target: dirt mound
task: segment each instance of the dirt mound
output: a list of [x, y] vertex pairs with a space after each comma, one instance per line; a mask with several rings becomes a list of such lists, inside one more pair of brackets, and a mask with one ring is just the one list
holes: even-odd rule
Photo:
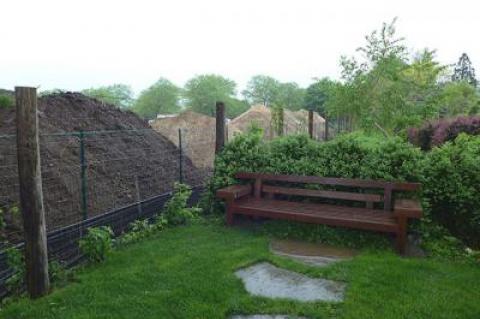
[[[86, 183], [88, 211], [89, 217], [151, 197], [171, 190], [173, 183], [179, 179], [179, 149], [165, 137], [150, 128], [148, 123], [129, 111], [123, 111], [113, 106], [77, 93], [68, 92], [41, 97], [38, 102], [39, 116], [42, 175], [47, 224], [49, 230], [74, 223], [82, 219], [82, 187], [80, 153], [80, 139], [77, 131], [87, 131], [83, 140], [85, 148], [86, 162]], [[7, 209], [18, 202], [18, 180], [16, 168], [15, 109], [0, 109], [0, 208]], [[188, 157], [184, 157], [183, 167], [185, 174], [185, 181], [191, 185], [197, 185], [202, 183], [194, 177], [201, 176]]]
[[208, 169], [212, 169], [215, 155], [215, 128], [216, 118], [190, 111], [186, 111], [174, 116], [158, 118], [150, 122], [153, 129], [165, 136], [177, 146], [179, 142], [179, 136], [178, 129], [182, 129], [182, 145], [186, 153], [193, 162], [195, 166]]
[[[269, 108], [263, 105], [254, 105], [248, 110], [236, 118], [230, 121], [228, 125], [228, 129], [229, 139], [233, 138], [235, 134], [246, 132], [253, 125], [257, 126], [263, 129], [265, 139], [270, 140], [277, 136], [273, 128], [271, 107]], [[300, 134], [308, 134], [308, 111], [304, 110], [294, 112], [286, 109], [284, 111], [284, 116], [283, 135]], [[325, 120], [314, 112], [314, 135], [318, 139], [322, 139], [323, 137], [324, 126]]]

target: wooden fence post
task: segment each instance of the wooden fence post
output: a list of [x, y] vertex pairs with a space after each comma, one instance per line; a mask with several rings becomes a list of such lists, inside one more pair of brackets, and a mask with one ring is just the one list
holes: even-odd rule
[[223, 149], [225, 142], [225, 104], [222, 102], [216, 102], [216, 138], [215, 153], [217, 154]]
[[17, 131], [17, 147], [18, 167], [21, 209], [23, 217], [25, 244], [25, 254], [26, 280], [27, 290], [31, 298], [38, 298], [48, 293], [49, 289], [48, 260], [45, 215], [44, 211], [41, 174], [38, 128], [37, 105], [37, 99], [36, 88], [22, 87], [15, 87], [16, 107]]
[[314, 111], [310, 110], [308, 112], [308, 133], [310, 138], [312, 139], [313, 137], [313, 112]]

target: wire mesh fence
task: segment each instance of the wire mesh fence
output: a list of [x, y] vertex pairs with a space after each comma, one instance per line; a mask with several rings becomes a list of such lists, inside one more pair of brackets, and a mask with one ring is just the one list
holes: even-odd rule
[[[48, 236], [49, 259], [62, 261], [66, 265], [76, 264], [82, 257], [78, 248], [78, 240], [85, 234], [88, 227], [104, 225], [111, 226], [116, 234], [120, 234], [133, 221], [140, 218], [149, 218], [157, 214], [171, 195], [175, 182], [184, 182], [193, 188], [192, 204], [197, 201], [212, 171], [212, 167], [193, 161], [191, 157], [199, 159], [203, 156], [197, 152], [202, 149], [211, 159], [213, 165], [214, 150], [209, 143], [195, 142], [194, 137], [203, 133], [179, 129], [177, 143], [173, 143], [152, 129], [101, 131], [82, 131], [39, 135], [45, 213]], [[7, 225], [3, 234], [10, 243], [15, 243], [21, 248], [23, 243], [21, 215], [19, 211], [19, 190], [16, 141], [16, 135], [0, 135], [0, 208]], [[12, 274], [7, 265], [5, 253], [0, 251], [0, 297], [6, 294], [4, 282]]]
[[[172, 191], [174, 182], [181, 181], [195, 187], [203, 185], [210, 175], [212, 170], [209, 166], [197, 167], [189, 156], [200, 156], [196, 153], [200, 147], [210, 152], [210, 145], [188, 142], [193, 134], [179, 130], [180, 137], [183, 141], [181, 148], [150, 129], [136, 130], [108, 131], [93, 131], [52, 134], [40, 136], [42, 179], [47, 226], [48, 232], [106, 212], [110, 210], [145, 200], [154, 196]], [[18, 206], [18, 181], [16, 155], [16, 141], [14, 135], [2, 135], [0, 139], [0, 206], [7, 214], [12, 207]], [[11, 226], [10, 219], [6, 222]], [[207, 154], [213, 158], [214, 154]]]

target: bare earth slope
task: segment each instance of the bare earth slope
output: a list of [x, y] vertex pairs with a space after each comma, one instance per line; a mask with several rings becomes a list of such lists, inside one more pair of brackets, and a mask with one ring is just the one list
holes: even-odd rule
[[[179, 172], [179, 149], [166, 138], [149, 127], [148, 123], [129, 111], [122, 111], [115, 107], [77, 93], [68, 92], [51, 95], [39, 98], [39, 116], [42, 174], [48, 230], [73, 223], [82, 219], [81, 198], [81, 181], [80, 144], [78, 135], [72, 134], [81, 130], [97, 132], [87, 134], [84, 140], [86, 158], [88, 217], [135, 202], [138, 198], [145, 199], [171, 190], [174, 182], [178, 180]], [[15, 109], [0, 109], [0, 208], [7, 209], [18, 202], [18, 180], [16, 168], [15, 129]], [[183, 167], [186, 173], [186, 182], [192, 185], [201, 184], [200, 180], [195, 180], [193, 176], [201, 176], [188, 158], [184, 157]]]

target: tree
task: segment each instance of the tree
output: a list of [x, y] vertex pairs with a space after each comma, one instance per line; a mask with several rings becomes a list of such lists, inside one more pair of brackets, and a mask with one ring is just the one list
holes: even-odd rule
[[277, 80], [269, 76], [261, 75], [253, 76], [247, 84], [247, 87], [242, 93], [249, 103], [253, 104], [257, 103], [261, 103], [266, 106], [270, 106], [277, 98], [279, 92], [280, 84]]
[[480, 96], [473, 86], [464, 81], [459, 82], [451, 82], [446, 84], [442, 89], [439, 102], [441, 115], [446, 116], [453, 116], [463, 114], [463, 115], [468, 114], [472, 115], [478, 113], [480, 102]]
[[99, 100], [116, 106], [123, 109], [131, 107], [134, 101], [133, 96], [133, 92], [130, 86], [123, 84], [114, 84], [107, 86], [103, 86], [96, 88], [92, 88], [83, 90], [82, 93], [88, 96], [95, 98]]
[[299, 87], [298, 83], [292, 82], [288, 82], [286, 83], [280, 83], [278, 87], [278, 93], [275, 99], [274, 103], [283, 108], [294, 110], [298, 110], [303, 107], [305, 94], [305, 89]]
[[383, 22], [381, 30], [375, 30], [369, 35], [365, 37], [367, 44], [363, 47], [359, 47], [356, 51], [362, 52], [369, 63], [370, 67], [381, 61], [388, 58], [394, 57], [403, 61], [407, 61], [407, 48], [404, 43], [405, 37], [396, 37], [396, 29], [395, 25], [397, 21], [397, 16], [389, 23]]
[[404, 128], [418, 124], [439, 114], [439, 103], [440, 89], [438, 81], [446, 68], [435, 61], [435, 51], [423, 50], [410, 60], [407, 56], [406, 48], [401, 37], [397, 37], [393, 19], [391, 24], [384, 24], [380, 31], [375, 31], [366, 37], [367, 44], [356, 51], [363, 52], [364, 59], [362, 63], [353, 58], [347, 58], [343, 57], [341, 61], [343, 82], [336, 86], [325, 105], [328, 115], [347, 117], [350, 125], [367, 130], [397, 133]]
[[316, 111], [318, 113], [325, 116], [325, 105], [327, 101], [332, 94], [335, 84], [336, 83], [327, 78], [323, 78], [319, 80], [318, 79], [306, 89], [304, 100], [304, 107], [308, 110]]
[[464, 81], [475, 87], [477, 86], [477, 80], [475, 74], [475, 70], [472, 65], [471, 61], [466, 53], [463, 53], [459, 60], [455, 66], [454, 68], [454, 72], [452, 76], [452, 81], [458, 82], [459, 81]]
[[228, 103], [229, 100], [234, 98], [236, 93], [236, 83], [229, 79], [218, 75], [208, 74], [206, 75], [199, 75], [189, 80], [186, 84], [184, 90], [184, 98], [185, 96], [187, 106], [193, 111], [211, 116], [215, 116], [215, 105], [216, 101], [221, 101]]
[[240, 100], [236, 98], [229, 98], [225, 100], [226, 108], [226, 117], [232, 119], [238, 116], [243, 113], [249, 109], [249, 105], [247, 101], [245, 100]]
[[181, 89], [165, 78], [161, 78], [148, 88], [141, 92], [133, 107], [133, 111], [137, 113], [144, 118], [153, 119], [159, 114], [167, 114], [176, 113], [180, 111], [179, 101], [180, 97]]

